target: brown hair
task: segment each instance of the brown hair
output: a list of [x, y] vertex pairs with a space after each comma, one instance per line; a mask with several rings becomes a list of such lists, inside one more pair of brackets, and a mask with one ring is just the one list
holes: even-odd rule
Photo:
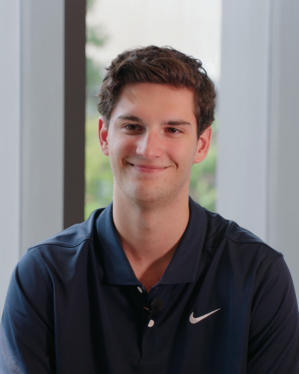
[[170, 47], [166, 47], [148, 46], [125, 51], [116, 57], [108, 68], [98, 95], [98, 110], [104, 117], [108, 125], [111, 113], [116, 104], [124, 85], [131, 83], [149, 83], [166, 84], [178, 88], [185, 88], [190, 89], [194, 92], [195, 104], [195, 113], [197, 120], [198, 138], [202, 132], [210, 126], [214, 119], [215, 98], [216, 94], [214, 85], [208, 76], [200, 61], [184, 54]]

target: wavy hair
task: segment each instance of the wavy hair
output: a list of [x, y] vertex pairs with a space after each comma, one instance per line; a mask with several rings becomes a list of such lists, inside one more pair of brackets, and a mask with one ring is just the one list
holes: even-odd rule
[[124, 86], [131, 83], [152, 83], [169, 85], [179, 89], [184, 88], [192, 90], [194, 94], [195, 113], [197, 121], [197, 132], [199, 137], [203, 131], [211, 125], [214, 119], [215, 100], [216, 96], [215, 87], [213, 83], [208, 76], [206, 71], [202, 66], [202, 62], [199, 60], [184, 54], [168, 46], [164, 47], [148, 46], [125, 51], [116, 57], [108, 68], [98, 95], [98, 110], [104, 117], [108, 125], [112, 110], [115, 106]]

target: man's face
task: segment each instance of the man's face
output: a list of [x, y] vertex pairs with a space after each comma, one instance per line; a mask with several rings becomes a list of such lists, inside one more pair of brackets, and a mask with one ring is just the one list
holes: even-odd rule
[[103, 119], [99, 119], [99, 133], [100, 145], [103, 153], [110, 157], [110, 162], [115, 181], [113, 193], [145, 206], [149, 204], [164, 203], [179, 198], [184, 195], [188, 196], [190, 173], [192, 164], [200, 162], [204, 159], [208, 151], [211, 133], [211, 129], [207, 129], [201, 136], [198, 141], [197, 136], [197, 124], [194, 112], [194, 101], [193, 92], [187, 89], [177, 89], [166, 85], [146, 83], [139, 83], [135, 84], [129, 84], [124, 87], [117, 103], [110, 116], [109, 129]]

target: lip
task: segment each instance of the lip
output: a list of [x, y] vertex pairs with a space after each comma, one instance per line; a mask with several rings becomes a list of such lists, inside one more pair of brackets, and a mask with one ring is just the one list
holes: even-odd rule
[[163, 171], [168, 168], [167, 167], [151, 165], [141, 164], [139, 165], [130, 163], [126, 161], [129, 165], [135, 168], [136, 170], [147, 173], [158, 173]]

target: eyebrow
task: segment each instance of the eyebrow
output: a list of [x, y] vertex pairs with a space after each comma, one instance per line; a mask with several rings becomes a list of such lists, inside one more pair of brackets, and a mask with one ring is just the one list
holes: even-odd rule
[[[171, 120], [163, 122], [162, 125], [178, 126], [181, 125], [190, 125], [191, 127], [191, 123], [187, 121], [179, 119], [175, 120]], [[121, 119], [128, 120], [134, 122], [138, 122], [143, 124], [143, 122], [141, 119], [136, 116], [132, 115], [121, 115], [117, 117], [117, 119]]]
[[128, 120], [134, 122], [144, 123], [143, 122], [143, 121], [137, 117], [132, 115], [121, 115], [117, 117], [117, 119], [121, 119]]
[[177, 126], [182, 125], [190, 125], [191, 127], [191, 123], [187, 121], [178, 119], [179, 120], [170, 120], [163, 123], [163, 125]]

